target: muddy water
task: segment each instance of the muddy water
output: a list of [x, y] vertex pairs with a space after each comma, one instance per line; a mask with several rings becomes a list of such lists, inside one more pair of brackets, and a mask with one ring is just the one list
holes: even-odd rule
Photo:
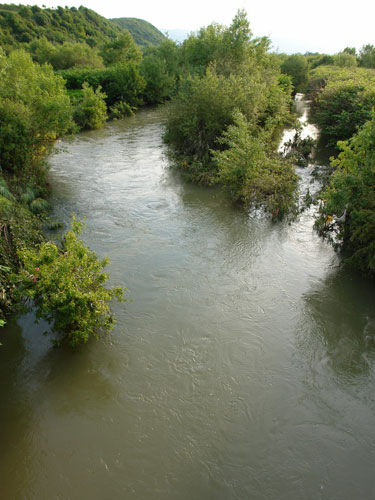
[[[55, 187], [55, 216], [66, 223], [73, 211], [79, 218], [86, 216], [87, 228], [83, 238], [98, 254], [110, 256], [111, 283], [127, 286], [130, 302], [113, 306], [118, 322], [111, 336], [100, 342], [93, 342], [77, 353], [54, 349], [42, 334], [46, 325], [35, 325], [30, 314], [1, 331], [0, 366], [0, 497], [6, 499], [39, 499], [268, 500], [334, 500], [373, 499], [375, 488], [375, 328], [374, 289], [370, 284], [339, 268], [335, 253], [313, 232], [313, 212], [304, 212], [296, 222], [273, 224], [260, 214], [249, 216], [234, 209], [219, 191], [191, 186], [168, 170], [161, 140], [162, 124], [158, 110], [140, 111], [135, 117], [112, 123], [102, 130], [85, 133], [59, 145], [60, 153], [51, 158], [51, 182]], [[302, 189], [314, 190], [308, 169], [300, 170]]]

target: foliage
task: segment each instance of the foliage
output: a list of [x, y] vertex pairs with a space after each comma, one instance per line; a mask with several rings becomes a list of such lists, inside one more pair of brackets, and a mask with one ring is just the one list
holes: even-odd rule
[[128, 30], [131, 34], [136, 44], [142, 47], [153, 45], [157, 45], [161, 43], [165, 40], [165, 36], [154, 26], [150, 23], [146, 21], [140, 19], [134, 18], [116, 18], [110, 20], [119, 26], [123, 29]]
[[18, 252], [24, 267], [15, 278], [20, 288], [20, 293], [23, 297], [33, 300], [36, 306], [37, 318], [42, 318], [53, 324], [52, 330], [61, 334], [63, 340], [75, 347], [88, 341], [90, 337], [96, 337], [100, 331], [107, 332], [112, 328], [114, 321], [109, 308], [108, 302], [115, 297], [123, 301], [123, 291], [120, 287], [107, 290], [104, 286], [109, 276], [103, 272], [103, 268], [108, 264], [108, 259], [98, 260], [96, 254], [89, 249], [78, 237], [82, 230], [82, 224], [73, 218], [70, 231], [65, 234], [62, 248], [58, 248], [56, 244], [51, 242], [44, 242], [36, 249], [24, 249]]
[[168, 74], [165, 60], [149, 55], [143, 58], [140, 68], [141, 75], [144, 77], [146, 84], [143, 94], [144, 101], [149, 104], [158, 103], [162, 103], [166, 98], [171, 96], [176, 87], [176, 83], [174, 77]]
[[129, 116], [133, 116], [134, 114], [134, 108], [129, 105], [124, 101], [117, 101], [114, 105], [110, 107], [110, 117], [113, 119], [118, 119]]
[[143, 93], [143, 100], [148, 104], [160, 103], [171, 97], [175, 92], [179, 76], [178, 61], [178, 49], [175, 43], [170, 40], [166, 40], [157, 47], [152, 47], [145, 51], [139, 70], [146, 83]]
[[359, 68], [319, 67], [312, 73], [315, 77], [320, 76], [320, 84], [311, 96], [313, 100], [311, 110], [313, 119], [319, 127], [323, 138], [329, 146], [336, 147], [337, 141], [349, 139], [356, 131], [358, 127], [364, 124], [371, 116], [371, 111], [375, 104], [375, 72], [369, 69]]
[[76, 102], [73, 116], [75, 123], [82, 129], [97, 129], [102, 127], [105, 123], [107, 119], [107, 110], [105, 100], [106, 95], [100, 91], [102, 87], [98, 86], [95, 92], [85, 81], [82, 86], [82, 96], [80, 100]]
[[305, 58], [307, 59], [310, 70], [317, 68], [318, 66], [322, 66], [333, 65], [334, 63], [334, 56], [329, 55], [325, 54], [315, 54], [313, 55], [309, 55]]
[[[218, 74], [215, 67], [208, 68], [205, 77], [187, 77], [181, 81], [179, 93], [173, 98], [171, 103], [168, 107], [165, 140], [171, 146], [174, 151], [187, 157], [182, 164], [184, 171], [189, 174], [194, 181], [207, 182], [215, 182], [216, 166], [211, 162], [212, 150], [221, 149], [218, 139], [224, 131], [234, 120], [233, 116], [236, 110], [241, 111], [248, 121], [253, 124], [268, 129], [273, 140], [278, 138], [277, 133], [289, 117], [289, 97], [279, 83], [278, 72], [261, 66], [254, 61], [250, 61], [247, 67], [243, 66], [238, 73], [226, 76]], [[197, 172], [196, 165], [200, 165]]]
[[103, 68], [103, 60], [97, 53], [97, 51], [85, 43], [77, 43], [65, 42], [61, 45], [54, 45], [45, 38], [44, 38], [31, 42], [29, 49], [34, 60], [41, 64], [46, 63], [50, 63], [55, 70], [67, 69], [73, 67], [80, 67]]
[[160, 103], [171, 97], [175, 93], [180, 76], [180, 53], [176, 43], [168, 39], [166, 39], [156, 47], [149, 47], [144, 50], [143, 58], [140, 67], [140, 72], [144, 79], [146, 84], [142, 96], [144, 101], [148, 104]]
[[54, 74], [51, 67], [46, 65], [42, 66], [32, 62], [30, 55], [22, 51], [13, 51], [9, 57], [0, 56], [0, 155], [2, 168], [10, 172], [20, 172], [35, 165], [43, 157], [47, 154], [52, 143], [55, 139], [68, 131], [72, 128], [72, 110], [62, 78]]
[[347, 262], [354, 266], [369, 276], [375, 276], [375, 115], [373, 114], [371, 120], [365, 123], [358, 132], [350, 140], [339, 143], [341, 152], [336, 159], [332, 159], [332, 165], [335, 169], [328, 186], [322, 194], [323, 202], [320, 211], [320, 216], [317, 222], [317, 226], [321, 234], [326, 237], [339, 249], [343, 252]]
[[309, 159], [316, 144], [316, 142], [313, 138], [309, 136], [302, 138], [301, 134], [301, 130], [297, 128], [296, 132], [293, 138], [287, 142], [284, 146], [284, 156], [292, 161], [296, 165], [300, 167], [306, 167], [309, 163]]
[[270, 41], [266, 37], [258, 38], [252, 38], [252, 34], [246, 14], [244, 10], [239, 10], [228, 28], [214, 23], [206, 27], [200, 29], [198, 33], [190, 35], [188, 39], [183, 42], [182, 49], [182, 61], [187, 73], [203, 76], [206, 72], [209, 66], [215, 63], [218, 73], [227, 76], [234, 72], [238, 72], [241, 66], [247, 63], [249, 59], [256, 60], [259, 64], [263, 59], [270, 45]]
[[139, 71], [138, 66], [132, 62], [127, 64], [114, 66], [103, 73], [104, 77], [102, 81], [103, 91], [108, 95], [106, 100], [108, 107], [118, 102], [125, 102], [129, 105], [135, 107], [141, 103], [140, 97], [145, 87], [145, 82]]
[[0, 45], [8, 49], [21, 47], [34, 40], [44, 38], [55, 44], [61, 44], [65, 42], [77, 42], [86, 43], [91, 47], [99, 46], [119, 35], [122, 31], [120, 27], [91, 10], [81, 6], [77, 9], [73, 7], [58, 7], [54, 9], [31, 6], [0, 5]]
[[213, 152], [214, 159], [217, 164], [219, 180], [227, 190], [234, 201], [239, 201], [246, 205], [260, 205], [270, 212], [274, 218], [280, 218], [287, 214], [294, 205], [297, 182], [297, 177], [291, 164], [278, 156], [268, 153], [269, 136], [265, 130], [255, 130], [253, 125], [249, 124], [243, 115], [237, 111], [234, 121], [223, 134], [220, 142], [226, 145], [226, 149], [222, 151], [217, 150]]
[[125, 102], [129, 105], [135, 107], [141, 103], [141, 95], [145, 86], [145, 82], [139, 71], [138, 66], [134, 63], [126, 63], [128, 64], [117, 65], [103, 70], [83, 69], [72, 69], [59, 72], [66, 81], [67, 91], [81, 89], [84, 82], [88, 83], [91, 88], [96, 89], [100, 86], [106, 95], [106, 103], [108, 107], [113, 106], [117, 101]]
[[141, 61], [142, 55], [141, 51], [134, 41], [129, 31], [123, 31], [116, 39], [105, 44], [99, 53], [103, 59], [106, 66], [122, 64], [126, 64], [130, 62], [137, 64]]
[[[16, 272], [19, 267], [19, 262], [16, 251], [26, 246], [31, 248], [42, 241], [42, 228], [41, 221], [25, 207], [15, 201], [12, 194], [13, 199], [6, 198], [0, 195], [0, 301], [0, 318], [3, 318], [5, 314], [11, 310], [15, 299], [15, 287], [10, 278], [10, 272]], [[0, 178], [2, 185], [8, 185], [1, 175]]]
[[371, 45], [372, 44], [367, 44], [362, 47], [360, 51], [359, 58], [359, 65], [366, 68], [375, 68], [375, 46]]
[[304, 92], [308, 79], [308, 65], [307, 61], [305, 57], [299, 54], [295, 54], [287, 57], [281, 65], [281, 71], [285, 74], [289, 75], [292, 79], [292, 83], [296, 92]]
[[340, 53], [339, 53], [334, 56], [334, 64], [335, 66], [344, 67], [353, 67], [357, 66], [357, 59], [355, 55], [356, 54], [349, 53], [348, 51], [344, 51]]
[[212, 24], [207, 27], [201, 28], [197, 34], [192, 34], [183, 42], [182, 51], [183, 65], [189, 73], [196, 73], [202, 76], [204, 75], [209, 65], [218, 59], [223, 37], [223, 26], [215, 24]]
[[293, 204], [296, 182], [290, 166], [281, 166], [282, 162], [275, 152], [283, 126], [292, 120], [290, 112], [291, 78], [280, 73], [279, 58], [268, 54], [269, 41], [265, 39], [252, 39], [249, 24], [243, 11], [239, 11], [228, 28], [214, 24], [189, 37], [183, 47], [183, 59], [193, 74], [182, 77], [177, 95], [172, 98], [167, 110], [166, 130], [164, 139], [170, 146], [170, 151], [177, 167], [192, 181], [209, 184], [220, 183], [224, 185], [232, 198], [246, 205], [261, 204], [275, 216], [282, 216]]

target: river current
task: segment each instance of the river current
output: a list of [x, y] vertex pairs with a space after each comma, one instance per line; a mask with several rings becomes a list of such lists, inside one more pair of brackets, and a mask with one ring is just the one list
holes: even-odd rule
[[[189, 185], [169, 169], [162, 140], [162, 116], [159, 110], [141, 110], [136, 116], [109, 124], [102, 130], [83, 133], [58, 144], [58, 153], [50, 158], [55, 218], [68, 224], [71, 213], [87, 220], [83, 240], [101, 256], [109, 255], [111, 284], [128, 287], [128, 303], [112, 304], [117, 321], [113, 334], [100, 341], [93, 341], [76, 352], [54, 348], [30, 313], [1, 330], [0, 365], [0, 498], [6, 500], [26, 499], [245, 500], [371, 500], [375, 494], [375, 305], [373, 285], [339, 266], [337, 255], [313, 230], [314, 207], [304, 212], [295, 221], [274, 223], [260, 213], [250, 215], [234, 208], [221, 191]], [[297, 170], [301, 178], [301, 192], [317, 189], [311, 181], [311, 167]]]

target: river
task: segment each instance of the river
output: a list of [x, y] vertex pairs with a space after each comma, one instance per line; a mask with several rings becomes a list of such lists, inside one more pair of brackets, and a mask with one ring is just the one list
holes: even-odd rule
[[[234, 208], [221, 191], [188, 184], [169, 169], [162, 141], [162, 117], [159, 110], [142, 110], [134, 117], [111, 123], [101, 130], [83, 133], [58, 145], [59, 152], [50, 159], [50, 176], [54, 191], [54, 216], [68, 224], [71, 212], [86, 219], [85, 242], [101, 256], [110, 256], [111, 284], [127, 286], [129, 302], [112, 305], [118, 322], [112, 334], [101, 341], [93, 341], [76, 352], [52, 348], [48, 338], [42, 335], [46, 325], [36, 325], [32, 313], [12, 322], [1, 331], [0, 364], [0, 497], [5, 500], [32, 499], [239, 500], [373, 500], [375, 492], [375, 314], [373, 285], [340, 267], [336, 254], [313, 230], [313, 206], [295, 221], [274, 223], [260, 213], [249, 215]], [[310, 167], [299, 170], [302, 190], [314, 190]]]

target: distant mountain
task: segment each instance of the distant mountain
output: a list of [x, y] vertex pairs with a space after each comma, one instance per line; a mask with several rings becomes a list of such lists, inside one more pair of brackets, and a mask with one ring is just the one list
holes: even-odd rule
[[186, 39], [187, 39], [190, 33], [191, 32], [186, 30], [180, 29], [172, 29], [166, 30], [168, 29], [164, 29], [161, 31], [171, 39], [177, 42], [182, 42]]
[[134, 18], [128, 18], [124, 17], [122, 18], [118, 18], [110, 19], [110, 21], [114, 23], [123, 29], [127, 29], [131, 34], [138, 46], [158, 45], [166, 38], [165, 35], [149, 22], [140, 19]]

